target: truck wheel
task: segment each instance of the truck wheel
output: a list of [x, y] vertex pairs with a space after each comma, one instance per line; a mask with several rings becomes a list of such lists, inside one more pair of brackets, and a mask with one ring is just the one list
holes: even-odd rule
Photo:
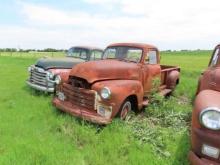
[[131, 103], [129, 100], [125, 100], [121, 107], [119, 112], [119, 116], [121, 120], [125, 120], [129, 112], [131, 112], [131, 106], [132, 108]]

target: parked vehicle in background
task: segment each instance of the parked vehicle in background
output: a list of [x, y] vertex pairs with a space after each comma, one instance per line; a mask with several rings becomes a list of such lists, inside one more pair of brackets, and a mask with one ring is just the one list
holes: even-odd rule
[[58, 84], [62, 81], [64, 82], [68, 80], [69, 73], [73, 66], [80, 63], [87, 61], [96, 60], [100, 60], [102, 57], [103, 50], [98, 48], [89, 47], [81, 46], [77, 46], [69, 49], [66, 55], [66, 57], [62, 58], [43, 58], [38, 60], [35, 65], [30, 66], [28, 69], [30, 75], [27, 81], [26, 80], [27, 83], [30, 87], [40, 91], [49, 92], [54, 92], [56, 84]]
[[179, 67], [160, 65], [160, 57], [158, 49], [154, 46], [146, 44], [128, 43], [120, 43], [116, 44], [112, 44], [106, 48], [103, 54], [103, 60], [87, 62], [79, 64], [71, 70], [68, 81], [57, 88], [56, 95], [53, 100], [53, 104], [59, 109], [73, 115], [95, 123], [104, 124], [110, 123], [115, 116], [125, 119], [130, 110], [141, 110], [143, 106], [147, 105], [149, 101], [149, 97], [152, 87], [152, 82], [155, 78], [159, 78], [161, 82], [158, 90], [162, 95], [166, 95], [172, 92], [177, 84], [179, 83], [179, 75], [180, 69]]
[[220, 165], [220, 44], [214, 50], [213, 54], [208, 67], [202, 74], [199, 80], [196, 99], [195, 98], [194, 108], [192, 114], [191, 142], [192, 148], [190, 152], [189, 157], [191, 164], [196, 165]]

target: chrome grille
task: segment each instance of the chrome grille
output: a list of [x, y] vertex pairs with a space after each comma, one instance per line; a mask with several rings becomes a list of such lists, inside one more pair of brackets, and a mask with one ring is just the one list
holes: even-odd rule
[[47, 79], [46, 81], [47, 72], [44, 70], [40, 68], [35, 67], [31, 70], [30, 75], [30, 79], [29, 79], [31, 83], [42, 86], [47, 86]]
[[80, 106], [87, 109], [94, 110], [96, 109], [96, 91], [85, 89], [77, 87], [73, 87], [72, 85], [64, 83], [62, 87], [62, 89], [68, 101], [70, 101], [72, 104]]

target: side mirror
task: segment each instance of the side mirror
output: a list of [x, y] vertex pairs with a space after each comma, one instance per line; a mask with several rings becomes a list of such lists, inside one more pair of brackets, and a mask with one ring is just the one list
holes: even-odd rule
[[149, 61], [149, 57], [148, 57], [146, 58], [145, 59], [145, 63], [149, 63], [150, 59]]
[[201, 75], [204, 75], [204, 72], [207, 70], [202, 70]]

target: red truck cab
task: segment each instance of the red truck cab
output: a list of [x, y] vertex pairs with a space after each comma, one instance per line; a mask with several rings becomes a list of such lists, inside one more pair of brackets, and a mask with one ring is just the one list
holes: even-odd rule
[[220, 165], [220, 44], [214, 50], [208, 68], [204, 71], [200, 77], [198, 85], [197, 94], [194, 104], [194, 108], [192, 114], [191, 138], [191, 142], [192, 148], [190, 152], [189, 157], [191, 164], [196, 165]]
[[160, 65], [160, 55], [158, 49], [154, 46], [146, 44], [130, 43], [117, 43], [108, 46], [105, 50], [103, 56], [103, 60], [86, 62], [77, 65], [71, 70], [68, 82], [61, 85], [57, 90], [53, 102], [54, 106], [61, 110], [69, 113], [73, 115], [95, 123], [103, 124], [107, 124], [111, 122], [113, 118], [117, 116], [124, 119], [130, 110], [141, 110], [143, 106], [147, 105], [149, 101], [149, 95], [151, 91], [153, 78], [154, 79], [159, 77], [161, 84], [159, 91], [161, 94], [166, 95], [172, 92], [179, 80], [179, 73], [180, 69], [177, 67]]

